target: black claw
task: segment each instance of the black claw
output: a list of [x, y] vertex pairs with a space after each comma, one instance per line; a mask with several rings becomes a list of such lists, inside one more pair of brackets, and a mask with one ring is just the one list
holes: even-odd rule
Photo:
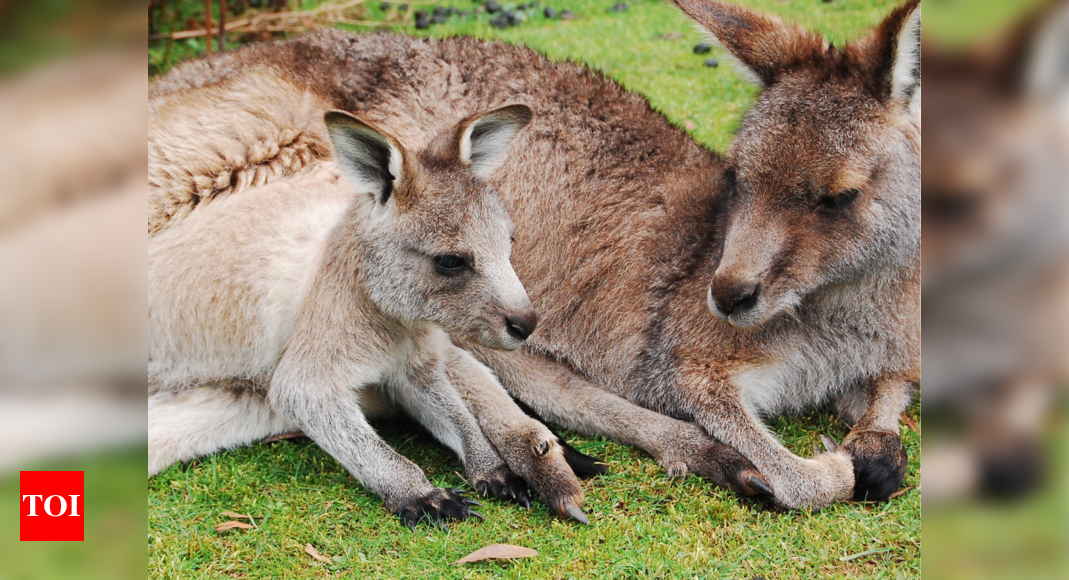
[[464, 497], [458, 490], [453, 489], [447, 490], [439, 489], [409, 503], [397, 512], [403, 524], [414, 531], [421, 521], [449, 532], [446, 521], [450, 519], [461, 520], [471, 517], [478, 517], [484, 519], [481, 515], [471, 511], [468, 506], [474, 505], [479, 506], [478, 502]]
[[578, 506], [567, 502], [563, 507], [563, 511], [573, 519], [585, 525], [589, 524], [589, 520], [586, 515], [582, 512]]
[[825, 448], [829, 452], [837, 452], [842, 450], [841, 446], [831, 438], [827, 436], [822, 434], [820, 438]]
[[543, 440], [538, 443], [535, 448], [535, 454], [539, 456], [545, 455], [549, 451], [550, 445], [548, 441]]
[[526, 494], [521, 494], [521, 496], [522, 497], [518, 498], [518, 501], [523, 504], [526, 509], [530, 509], [530, 503], [529, 499]]
[[471, 506], [476, 506], [478, 507], [482, 505], [480, 502], [474, 500], [468, 499], [465, 498], [463, 503], [466, 505]]
[[484, 521], [485, 519], [483, 515], [473, 510], [469, 510], [469, 515], [473, 517], [477, 517], [480, 521]]
[[750, 475], [745, 481], [748, 486], [759, 493], [768, 497], [774, 497], [774, 492], [765, 480], [759, 476], [755, 475]]

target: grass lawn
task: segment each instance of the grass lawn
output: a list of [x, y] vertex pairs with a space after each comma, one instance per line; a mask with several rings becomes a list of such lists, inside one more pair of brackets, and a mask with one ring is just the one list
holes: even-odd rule
[[[584, 482], [590, 526], [557, 521], [540, 502], [528, 510], [488, 500], [481, 509], [487, 520], [455, 523], [448, 534], [422, 525], [412, 533], [384, 510], [379, 499], [354, 481], [339, 464], [307, 440], [284, 440], [221, 453], [185, 466], [174, 466], [148, 482], [148, 574], [154, 578], [227, 577], [504, 578], [793, 578], [824, 577], [919, 578], [921, 531], [919, 480], [919, 434], [904, 427], [904, 439], [911, 458], [906, 493], [886, 505], [839, 504], [819, 513], [782, 513], [740, 499], [697, 478], [671, 479], [644, 453], [604, 440], [567, 435], [573, 445], [610, 463], [610, 474]], [[705, 68], [703, 60], [723, 54], [694, 55], [692, 46], [703, 39], [686, 18], [669, 4], [650, 0], [633, 1], [626, 12], [607, 12], [615, 0], [544, 0], [522, 25], [504, 30], [490, 28], [487, 14], [451, 19], [422, 33], [438, 36], [465, 34], [523, 43], [554, 58], [582, 61], [648, 97], [656, 107], [711, 149], [724, 150], [756, 92], [728, 66]], [[896, 3], [885, 0], [745, 0], [746, 4], [798, 21], [841, 44], [875, 24]], [[467, 488], [457, 460], [411, 422], [402, 420], [375, 425], [393, 447], [425, 469], [433, 484]], [[832, 416], [819, 414], [775, 422], [771, 427], [795, 453], [809, 455], [821, 432], [841, 440], [848, 430]], [[540, 551], [537, 557], [508, 563], [480, 563], [459, 568], [450, 562], [491, 543], [513, 543]], [[168, 63], [163, 42], [149, 48], [150, 67], [160, 71], [203, 50], [203, 38], [174, 42]], [[216, 532], [213, 526], [231, 518], [220, 514], [226, 510], [253, 516], [257, 528]], [[545, 19], [540, 9], [547, 6], [574, 11], [579, 17], [569, 22]], [[376, 2], [367, 5], [365, 18], [379, 21], [386, 16]], [[468, 0], [449, 0], [438, 4], [468, 10], [476, 5]], [[204, 3], [182, 2], [184, 16], [193, 17]], [[330, 563], [315, 560], [303, 550], [312, 544]], [[920, 423], [919, 405], [909, 412]], [[401, 27], [413, 33], [410, 21]]]

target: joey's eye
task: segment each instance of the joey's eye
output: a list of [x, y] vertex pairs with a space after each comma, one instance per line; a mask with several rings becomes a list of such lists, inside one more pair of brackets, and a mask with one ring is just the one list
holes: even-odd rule
[[840, 211], [851, 205], [859, 195], [858, 189], [851, 189], [832, 195], [826, 195], [820, 198], [818, 202], [819, 208], [826, 211]]
[[467, 267], [467, 262], [461, 257], [453, 255], [440, 255], [433, 259], [437, 272], [444, 275], [454, 275], [459, 273]]
[[510, 236], [510, 242], [514, 244], [516, 242], [516, 238], [514, 236]]

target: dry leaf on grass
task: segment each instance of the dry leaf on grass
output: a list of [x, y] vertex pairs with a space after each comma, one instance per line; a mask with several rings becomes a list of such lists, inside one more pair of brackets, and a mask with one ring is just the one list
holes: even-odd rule
[[305, 433], [299, 431], [293, 432], [280, 434], [264, 439], [263, 442], [266, 443], [279, 441], [287, 439], [295, 438], [306, 437]]
[[332, 560], [322, 555], [317, 551], [315, 547], [308, 543], [305, 547], [305, 552], [312, 556], [316, 560], [328, 564], [333, 564]]
[[490, 560], [508, 559], [532, 557], [537, 556], [538, 552], [532, 549], [508, 544], [494, 544], [480, 549], [454, 562], [454, 564], [462, 564]]
[[686, 120], [684, 124], [685, 129], [688, 131], [693, 131], [696, 129], [696, 125], [693, 121], [687, 120]]
[[243, 522], [233, 521], [228, 521], [216, 525], [214, 529], [218, 532], [221, 532], [236, 528], [245, 529], [251, 529], [254, 527], [251, 525]]
[[255, 529], [257, 527], [254, 520], [252, 516], [238, 513], [228, 510], [221, 512], [221, 515], [228, 517], [235, 518], [248, 519], [251, 524]]
[[903, 423], [913, 431], [919, 433], [920, 429], [915, 420], [905, 414], [901, 414], [900, 418]]

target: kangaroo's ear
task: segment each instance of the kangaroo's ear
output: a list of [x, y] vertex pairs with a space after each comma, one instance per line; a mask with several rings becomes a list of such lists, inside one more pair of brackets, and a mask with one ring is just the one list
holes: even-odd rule
[[921, 0], [912, 0], [893, 11], [866, 41], [873, 84], [878, 97], [885, 100], [892, 100], [909, 103], [918, 92], [921, 81]]
[[474, 173], [480, 177], [487, 178], [504, 162], [505, 156], [516, 134], [529, 123], [533, 115], [531, 109], [524, 105], [515, 104], [493, 110], [462, 121], [459, 127], [459, 155], [461, 162], [470, 165]]
[[1062, 98], [1069, 90], [1069, 5], [1065, 2], [1053, 2], [1038, 13], [1043, 22], [1038, 25], [1034, 40], [1028, 52], [1025, 70], [1024, 89], [1033, 96], [1053, 98]]
[[739, 64], [741, 72], [751, 80], [766, 86], [773, 84], [784, 71], [801, 65], [820, 62], [829, 44], [820, 36], [809, 32], [796, 25], [788, 25], [775, 16], [763, 14], [737, 5], [711, 0], [674, 0], [675, 4], [713, 37], [714, 41], [728, 51]]
[[402, 168], [404, 164], [403, 149], [396, 140], [342, 111], [330, 111], [325, 114], [324, 118], [337, 160], [344, 173], [358, 190], [374, 195], [379, 203], [384, 204], [388, 201], [395, 187], [402, 179]]

